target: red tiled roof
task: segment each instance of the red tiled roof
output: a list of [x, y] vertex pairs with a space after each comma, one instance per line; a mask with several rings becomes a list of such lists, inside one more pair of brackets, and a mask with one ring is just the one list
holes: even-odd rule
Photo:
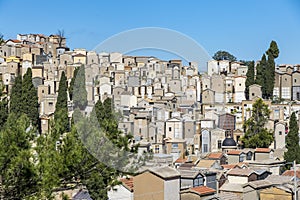
[[197, 187], [190, 188], [190, 190], [198, 193], [201, 195], [204, 195], [214, 193], [217, 191], [212, 188], [210, 188], [206, 186], [199, 186]]
[[132, 177], [130, 178], [123, 178], [120, 180], [122, 183], [128, 190], [133, 191], [134, 186], [133, 182], [133, 178]]
[[221, 153], [210, 153], [207, 158], [214, 159], [220, 159], [223, 155], [223, 153], [219, 152]]
[[220, 165], [225, 169], [232, 169], [236, 167], [240, 167], [236, 164], [227, 164], [225, 165]]
[[257, 148], [256, 147], [255, 152], [264, 153], [268, 153], [272, 150], [269, 148]]
[[249, 176], [253, 173], [256, 173], [251, 169], [245, 169], [233, 168], [235, 169], [231, 169], [227, 174], [227, 175], [240, 176]]
[[174, 162], [177, 163], [185, 163], [187, 160], [187, 158], [179, 158]]
[[73, 56], [75, 57], [86, 57], [86, 55], [80, 53], [75, 55]]
[[[287, 170], [281, 175], [286, 176], [294, 176], [294, 170]], [[296, 172], [296, 175], [299, 179], [300, 177], [300, 172], [298, 169]]]
[[11, 39], [7, 41], [11, 41], [15, 43], [21, 43], [21, 41], [16, 39]]
[[236, 150], [232, 150], [227, 153], [229, 155], [239, 155], [243, 152], [242, 151]]

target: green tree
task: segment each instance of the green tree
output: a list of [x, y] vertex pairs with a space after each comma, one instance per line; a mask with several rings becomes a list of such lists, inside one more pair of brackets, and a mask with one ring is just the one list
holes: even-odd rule
[[1, 184], [1, 188], [0, 193], [1, 199], [25, 199], [35, 193], [37, 184], [36, 173], [33, 161], [33, 155], [31, 149], [31, 141], [33, 141], [34, 135], [34, 128], [30, 128], [30, 121], [26, 115], [17, 116], [15, 113], [11, 113], [4, 127], [0, 132], [0, 166]]
[[252, 115], [249, 119], [245, 121], [244, 125], [244, 129], [246, 130], [244, 137], [243, 136], [242, 141], [245, 147], [250, 148], [266, 148], [270, 146], [274, 139], [273, 138], [273, 133], [265, 128], [265, 125], [268, 121], [270, 113], [270, 111], [267, 104], [264, 103], [262, 99], [258, 99], [253, 105], [252, 112], [251, 110]]
[[57, 101], [56, 103], [54, 116], [55, 122], [56, 125], [60, 125], [61, 132], [63, 133], [68, 131], [69, 129], [68, 109], [67, 104], [67, 79], [64, 72], [62, 72], [59, 84], [59, 87]]
[[11, 114], [12, 112], [18, 115], [20, 115], [22, 113], [23, 109], [22, 92], [22, 78], [20, 75], [15, 78], [15, 83], [12, 88], [12, 91], [10, 97], [10, 104], [9, 108]]
[[0, 45], [1, 45], [5, 42], [3, 34], [0, 33]]
[[38, 126], [39, 125], [39, 121], [38, 102], [38, 98], [37, 91], [32, 82], [32, 72], [31, 68], [28, 68], [26, 73], [24, 74], [22, 86], [22, 105], [23, 103], [22, 109], [22, 113], [25, 113], [29, 118], [34, 126]]
[[3, 95], [2, 93], [2, 89], [3, 91], [1, 84], [0, 85], [0, 130], [1, 130], [5, 123], [7, 119], [8, 115], [8, 108], [7, 97], [5, 96], [1, 96]]
[[256, 67], [257, 72], [256, 76], [255, 83], [263, 87], [261, 87], [262, 92], [262, 96], [265, 100], [266, 94], [266, 75], [267, 63], [266, 56], [264, 53], [263, 55], [260, 62]]
[[74, 85], [72, 91], [72, 96], [74, 103], [75, 107], [80, 108], [80, 110], [84, 110], [87, 105], [87, 94], [85, 82], [85, 69], [84, 65], [82, 65], [76, 75]]
[[230, 53], [226, 51], [221, 51], [221, 50], [217, 52], [216, 52], [213, 57], [214, 60], [223, 60], [236, 61], [236, 57], [231, 54]]
[[268, 56], [272, 55], [275, 60], [279, 55], [279, 49], [277, 45], [276, 41], [274, 41], [272, 40], [270, 44], [270, 46], [266, 53]]
[[70, 100], [73, 100], [73, 91], [74, 85], [76, 78], [77, 75], [80, 68], [78, 67], [76, 67], [73, 74], [73, 78], [71, 80], [69, 88], [69, 94]]
[[247, 77], [245, 85], [246, 85], [245, 91], [246, 97], [248, 100], [249, 98], [249, 86], [254, 84], [255, 82], [255, 78], [254, 65], [254, 61], [250, 61], [249, 63], [248, 61], [247, 67], [248, 65], [248, 70], [246, 76]]
[[37, 139], [37, 145], [35, 149], [37, 153], [38, 157], [38, 162], [36, 166], [37, 172], [37, 177], [39, 177], [38, 182], [37, 189], [38, 187], [38, 192], [36, 195], [38, 199], [53, 199], [53, 192], [59, 189], [61, 181], [60, 178], [60, 174], [63, 170], [63, 165], [62, 158], [58, 149], [58, 144], [61, 133], [56, 131], [60, 130], [54, 126], [56, 125], [51, 120], [51, 127], [50, 132], [46, 134], [41, 136]]
[[300, 163], [300, 154], [299, 135], [299, 128], [295, 112], [293, 112], [290, 118], [289, 125], [289, 131], [286, 137], [286, 146], [287, 150], [284, 154], [284, 158], [287, 162], [291, 162], [295, 160], [296, 160], [297, 163]]
[[275, 61], [274, 61], [279, 55], [279, 50], [276, 42], [275, 41], [271, 41], [269, 49], [266, 51], [267, 57], [268, 55], [267, 62], [267, 67], [265, 72], [265, 76], [266, 94], [266, 98], [268, 99], [272, 99], [273, 97], [273, 92], [275, 80]]
[[273, 91], [275, 80], [275, 63], [274, 59], [278, 57], [279, 53], [279, 50], [275, 41], [272, 41], [269, 48], [266, 52], [266, 54], [263, 54], [262, 58], [260, 62], [256, 67], [257, 73], [255, 82], [260, 85], [262, 86], [262, 95], [264, 99], [272, 99], [273, 97]]

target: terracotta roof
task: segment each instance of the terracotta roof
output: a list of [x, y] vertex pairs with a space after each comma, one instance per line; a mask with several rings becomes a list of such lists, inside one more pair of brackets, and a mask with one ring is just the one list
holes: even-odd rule
[[120, 179], [120, 180], [125, 187], [130, 191], [133, 191], [134, 186], [133, 182], [133, 178], [132, 177], [130, 178], [124, 178]]
[[190, 188], [190, 190], [198, 193], [201, 195], [205, 195], [214, 193], [217, 191], [212, 188], [210, 188], [206, 186], [199, 186], [197, 187]]
[[232, 169], [238, 167], [240, 167], [236, 164], [226, 164], [224, 165], [220, 165], [225, 169]]
[[15, 43], [21, 43], [21, 41], [16, 39], [11, 39], [7, 41], [11, 41]]
[[227, 174], [227, 175], [240, 176], [249, 176], [253, 173], [255, 173], [255, 171], [251, 169], [245, 169], [233, 168], [235, 169], [231, 169]]
[[208, 168], [212, 167], [212, 165], [216, 162], [218, 161], [212, 160], [200, 160], [198, 164], [195, 166], [202, 168]]
[[174, 162], [177, 163], [185, 163], [187, 160], [187, 158], [179, 158]]
[[264, 153], [268, 153], [272, 150], [269, 148], [257, 148], [256, 147], [255, 152]]
[[[287, 170], [281, 175], [284, 176], [294, 176], [294, 170]], [[297, 169], [296, 174], [297, 178], [300, 178], [300, 171], [298, 170]]]
[[75, 57], [86, 57], [86, 55], [80, 53], [75, 55], [73, 56]]
[[224, 154], [220, 152], [218, 153], [210, 153], [207, 158], [212, 159], [220, 159], [223, 155]]
[[237, 150], [234, 150], [230, 151], [226, 154], [231, 155], [239, 155], [243, 152], [238, 150]]

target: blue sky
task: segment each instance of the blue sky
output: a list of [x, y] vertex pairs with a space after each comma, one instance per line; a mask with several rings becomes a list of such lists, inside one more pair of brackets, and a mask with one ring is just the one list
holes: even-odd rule
[[[219, 50], [227, 50], [239, 59], [248, 60], [257, 60], [261, 58], [262, 54], [268, 47], [271, 40], [276, 40], [281, 51], [276, 63], [300, 63], [300, 1], [294, 0], [264, 0], [226, 1], [222, 0], [216, 1], [179, 1], [175, 0], [129, 1], [61, 1], [56, 0], [42, 1], [0, 0], [0, 32], [7, 38], [15, 38], [17, 33], [40, 33], [49, 34], [56, 33], [58, 29], [64, 29], [70, 48], [84, 48], [91, 50], [98, 44], [109, 37], [120, 32], [135, 28], [146, 27], [159, 27], [172, 29], [183, 33], [191, 37], [204, 47], [210, 55]], [[167, 57], [171, 55], [158, 53], [158, 56]]]

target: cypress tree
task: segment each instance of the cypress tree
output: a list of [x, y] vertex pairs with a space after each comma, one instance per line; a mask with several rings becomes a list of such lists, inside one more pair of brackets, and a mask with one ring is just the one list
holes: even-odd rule
[[263, 55], [260, 62], [257, 66], [256, 68], [257, 72], [256, 76], [255, 83], [261, 86], [262, 86], [262, 95], [264, 99], [266, 95], [265, 75], [266, 71], [267, 64], [266, 57], [266, 56], [264, 53]]
[[32, 71], [30, 67], [25, 74], [23, 78], [22, 91], [22, 105], [23, 103], [22, 109], [22, 113], [25, 113], [29, 118], [34, 126], [38, 126], [39, 117], [38, 106], [38, 100], [37, 91], [32, 82]]
[[8, 108], [7, 97], [2, 97], [2, 92], [3, 88], [1, 84], [0, 82], [0, 131], [6, 121], [8, 116]]
[[245, 94], [246, 94], [246, 98], [249, 99], [249, 86], [255, 83], [254, 75], [255, 77], [254, 68], [254, 61], [250, 61], [252, 62], [247, 62], [249, 63], [248, 66], [248, 70], [246, 75], [247, 77], [245, 85], [246, 85]]
[[22, 77], [20, 75], [15, 78], [15, 82], [12, 88], [12, 91], [10, 97], [10, 105], [9, 107], [10, 113], [16, 113], [14, 114], [19, 115], [21, 114], [23, 110], [22, 93]]
[[72, 97], [74, 102], [74, 106], [80, 109], [80, 110], [84, 110], [87, 104], [87, 94], [85, 82], [85, 70], [84, 66], [82, 66], [79, 68], [74, 81], [74, 85], [72, 91]]
[[267, 57], [268, 55], [267, 62], [267, 67], [265, 75], [266, 79], [266, 83], [265, 81], [266, 87], [266, 97], [268, 98], [272, 98], [273, 96], [273, 92], [275, 80], [275, 63], [274, 59], [276, 59], [279, 55], [279, 50], [276, 42], [275, 41], [271, 41], [269, 49], [266, 51]]
[[287, 162], [291, 162], [295, 160], [296, 160], [297, 163], [300, 163], [300, 154], [299, 135], [299, 130], [298, 123], [297, 121], [295, 112], [293, 112], [290, 118], [289, 125], [289, 131], [286, 137], [286, 144], [287, 152], [284, 153], [284, 158]]
[[67, 80], [64, 72], [62, 72], [60, 80], [59, 85], [58, 95], [56, 104], [55, 109], [54, 117], [56, 125], [59, 125], [60, 127], [61, 133], [67, 132], [69, 129], [68, 111], [67, 102]]
[[73, 91], [74, 85], [76, 78], [77, 75], [80, 68], [78, 67], [76, 68], [75, 69], [73, 74], [73, 78], [71, 80], [70, 85], [68, 89], [69, 89], [69, 94], [70, 100], [73, 100]]

